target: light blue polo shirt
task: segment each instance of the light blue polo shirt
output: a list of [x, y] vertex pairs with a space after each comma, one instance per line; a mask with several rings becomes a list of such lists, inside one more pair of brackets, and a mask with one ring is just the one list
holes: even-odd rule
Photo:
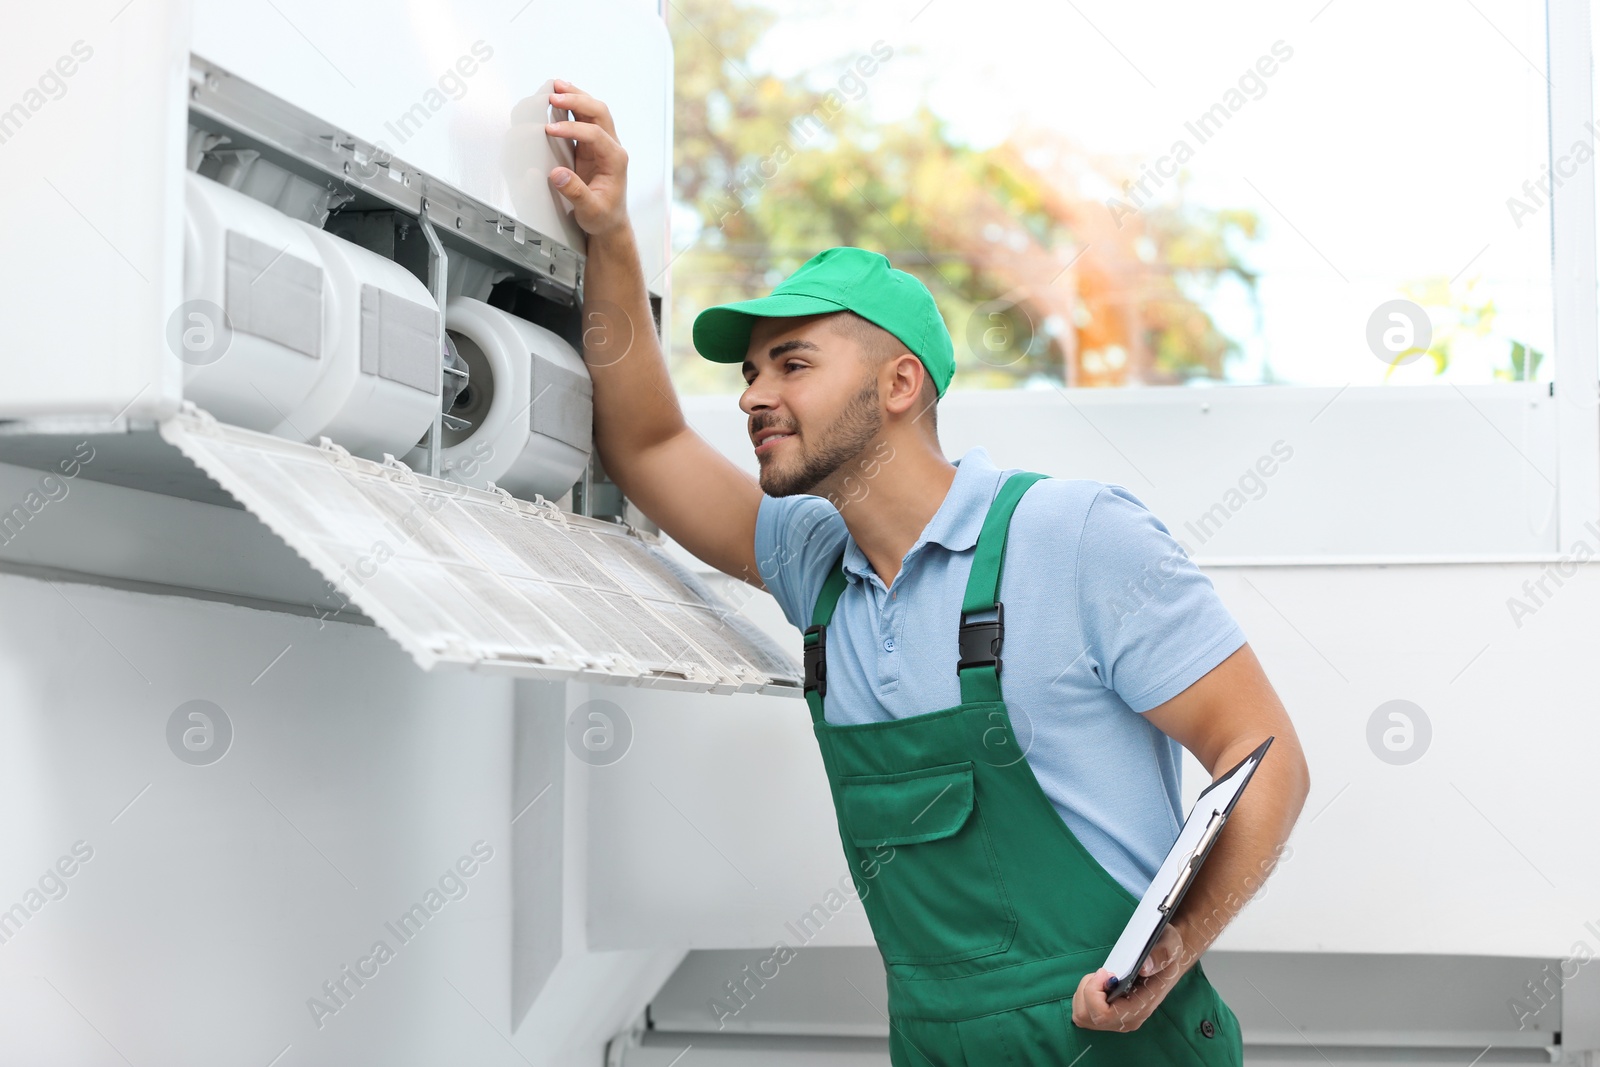
[[[1180, 693], [1244, 644], [1245, 633], [1163, 524], [1125, 487], [1091, 480], [1051, 478], [1028, 489], [1013, 514], [999, 587], [1006, 618], [1000, 684], [1021, 746], [1044, 792], [1086, 850], [1136, 897], [1147, 888], [1181, 827], [1181, 748], [1141, 715]], [[980, 445], [961, 457], [950, 492], [906, 557], [890, 588], [885, 587], [831, 503], [819, 496], [762, 497], [754, 546], [762, 579], [793, 626], [807, 628], [828, 570], [844, 545], [845, 586], [828, 631], [826, 720], [842, 724], [914, 716], [961, 703], [956, 663], [960, 609], [982, 522], [1004, 476]]]

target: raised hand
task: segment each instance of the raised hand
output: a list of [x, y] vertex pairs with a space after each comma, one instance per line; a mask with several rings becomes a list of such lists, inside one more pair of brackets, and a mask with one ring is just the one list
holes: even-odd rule
[[604, 235], [628, 225], [626, 202], [626, 174], [627, 154], [618, 141], [611, 113], [605, 104], [569, 82], [558, 79], [554, 82], [557, 91], [549, 94], [549, 101], [554, 107], [570, 111], [575, 119], [545, 124], [547, 134], [576, 140], [575, 171], [561, 165], [549, 172], [549, 180], [574, 207], [574, 216], [583, 230], [590, 235]]

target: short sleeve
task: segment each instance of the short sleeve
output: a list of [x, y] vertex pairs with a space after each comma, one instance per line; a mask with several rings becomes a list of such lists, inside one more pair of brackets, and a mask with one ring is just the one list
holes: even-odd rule
[[843, 547], [849, 533], [836, 507], [823, 497], [808, 495], [779, 497], [763, 496], [759, 508], [755, 533], [755, 551], [758, 573], [769, 592], [775, 597], [789, 622], [802, 630], [809, 626], [814, 605], [827, 575]]
[[1244, 644], [1247, 636], [1222, 602], [1209, 578], [1196, 567], [1162, 522], [1123, 486], [1105, 485], [1097, 494], [1087, 510], [1075, 572], [1079, 614], [1088, 655], [1104, 687], [1114, 690], [1130, 708], [1142, 714], [1178, 695]]

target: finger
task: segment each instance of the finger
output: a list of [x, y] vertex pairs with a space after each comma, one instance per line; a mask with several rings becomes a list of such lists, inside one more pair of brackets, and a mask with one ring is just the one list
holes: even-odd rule
[[552, 168], [549, 176], [552, 183], [561, 194], [574, 204], [579, 203], [590, 194], [590, 190], [584, 181], [573, 171], [564, 167]]
[[[554, 106], [571, 111], [575, 116], [594, 122], [615, 138], [615, 128], [612, 116], [607, 105], [590, 95], [580, 91], [558, 91], [550, 94], [550, 101]], [[564, 83], [557, 82], [558, 87]]]
[[600, 158], [615, 158], [614, 152], [622, 150], [618, 141], [609, 133], [593, 123], [568, 120], [546, 123], [546, 132], [551, 135], [565, 137], [590, 144]]
[[1107, 1030], [1124, 1031], [1137, 1028], [1140, 1024], [1146, 1011], [1145, 1005], [1148, 995], [1143, 985], [1135, 987], [1132, 992], [1114, 1001], [1105, 1000], [1103, 1009], [1100, 1013], [1100, 1027]]
[[1139, 1028], [1157, 1008], [1176, 981], [1175, 975], [1161, 974], [1138, 983], [1130, 993], [1113, 1004], [1111, 1009], [1118, 1015], [1119, 1023], [1115, 1029], [1126, 1031]]
[[1111, 976], [1108, 970], [1101, 968], [1086, 978], [1084, 987], [1085, 1013], [1088, 1026], [1099, 1030], [1116, 1029], [1121, 1006], [1110, 1004], [1108, 997], [1107, 982]]
[[1103, 982], [1098, 980], [1101, 972], [1097, 971], [1082, 978], [1074, 994], [1072, 1004], [1072, 1022], [1079, 1027], [1089, 1027], [1091, 1023], [1091, 1000], [1095, 992], [1102, 989]]
[[1140, 976], [1146, 977], [1166, 970], [1177, 958], [1182, 942], [1176, 928], [1169, 924], [1163, 931], [1156, 944], [1141, 965], [1139, 972]]
[[615, 135], [614, 121], [608, 106], [588, 93], [580, 92], [555, 91], [550, 94], [550, 101], [553, 106], [571, 111], [574, 115], [594, 122]]
[[1164, 933], [1159, 946], [1162, 950], [1156, 971], [1164, 975], [1169, 972], [1183, 969], [1185, 961], [1185, 945], [1181, 932], [1174, 926], [1169, 925]]
[[546, 124], [545, 131], [548, 136], [568, 138], [576, 142], [576, 157], [579, 163], [593, 163], [598, 171], [619, 176], [625, 172], [627, 155], [618, 142], [603, 130], [591, 123], [575, 121], [563, 121]]

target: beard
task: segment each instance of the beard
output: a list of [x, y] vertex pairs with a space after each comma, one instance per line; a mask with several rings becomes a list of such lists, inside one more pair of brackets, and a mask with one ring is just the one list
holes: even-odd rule
[[879, 395], [876, 377], [869, 374], [862, 389], [854, 395], [830, 426], [819, 432], [815, 439], [824, 442], [815, 453], [810, 451], [803, 438], [797, 454], [786, 462], [770, 460], [761, 466], [759, 481], [764, 492], [769, 496], [782, 497], [809, 493], [844, 466], [861, 456], [882, 430], [882, 414], [878, 407]]

